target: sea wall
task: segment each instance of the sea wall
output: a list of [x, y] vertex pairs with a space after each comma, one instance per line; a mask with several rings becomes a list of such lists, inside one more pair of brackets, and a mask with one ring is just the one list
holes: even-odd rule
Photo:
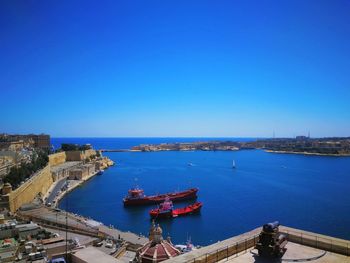
[[37, 195], [40, 194], [42, 195], [46, 193], [52, 184], [53, 180], [50, 170], [50, 164], [49, 164], [41, 170], [37, 172], [34, 176], [15, 190], [11, 192], [6, 196], [8, 203], [9, 208], [11, 212], [14, 212], [20, 207], [24, 204], [32, 202]]
[[66, 153], [64, 152], [61, 152], [57, 153], [49, 155], [49, 163], [51, 166], [55, 166], [63, 163], [66, 162]]
[[[8, 207], [11, 212], [14, 212], [24, 204], [32, 202], [39, 193], [41, 196], [45, 195], [53, 183], [53, 177], [50, 168], [64, 163], [67, 161], [82, 161], [87, 159], [96, 154], [95, 150], [90, 149], [85, 151], [75, 151], [61, 152], [49, 155], [49, 162], [46, 167], [39, 171], [28, 180], [15, 190], [1, 197], [1, 206]], [[91, 165], [91, 169], [95, 170], [95, 163]], [[104, 160], [108, 162], [108, 159]]]

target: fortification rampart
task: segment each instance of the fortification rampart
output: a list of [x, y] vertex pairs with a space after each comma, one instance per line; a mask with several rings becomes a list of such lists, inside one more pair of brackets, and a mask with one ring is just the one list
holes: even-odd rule
[[82, 161], [86, 159], [86, 158], [90, 158], [91, 156], [96, 155], [96, 151], [91, 149], [83, 151], [66, 151], [66, 161]]
[[63, 163], [66, 162], [66, 153], [64, 152], [60, 152], [53, 154], [49, 155], [49, 163], [51, 166], [55, 166]]
[[11, 192], [5, 196], [8, 202], [8, 205], [11, 212], [14, 212], [20, 207], [24, 204], [32, 202], [37, 195], [40, 194], [42, 195], [46, 193], [52, 184], [53, 182], [52, 176], [50, 170], [50, 164], [49, 164], [41, 170], [37, 172], [34, 176], [15, 190]]

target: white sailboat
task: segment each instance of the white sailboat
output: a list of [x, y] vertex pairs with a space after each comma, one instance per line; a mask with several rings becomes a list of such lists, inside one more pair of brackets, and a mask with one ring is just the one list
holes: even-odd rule
[[236, 167], [235, 161], [233, 159], [232, 164], [232, 168], [235, 169]]

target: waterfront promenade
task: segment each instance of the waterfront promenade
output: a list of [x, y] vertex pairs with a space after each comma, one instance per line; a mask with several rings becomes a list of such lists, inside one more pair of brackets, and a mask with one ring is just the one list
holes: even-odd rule
[[[51, 206], [56, 207], [58, 206], [59, 202], [64, 196], [89, 180], [93, 177], [97, 175], [100, 171], [91, 174], [81, 180], [68, 180], [67, 178], [61, 179], [63, 180], [58, 181], [54, 188], [48, 197], [46, 204], [51, 203]], [[61, 188], [65, 185], [67, 186], [63, 188], [63, 189]], [[49, 199], [50, 200], [52, 201], [50, 203]]]
[[100, 237], [108, 237], [112, 238], [116, 240], [121, 239], [137, 247], [146, 243], [148, 239], [143, 236], [140, 236], [130, 232], [124, 232], [114, 228], [106, 226], [101, 223], [89, 218], [84, 217], [80, 215], [69, 213], [63, 210], [45, 207], [46, 206], [37, 206], [37, 207], [23, 211], [18, 211], [18, 217], [27, 220], [31, 220], [35, 222], [44, 226], [58, 229], [63, 231], [67, 230], [67, 231], [75, 233], [89, 236], [97, 238]]
[[[97, 234], [98, 236], [102, 235], [116, 239], [122, 239], [131, 244], [137, 246], [135, 247], [142, 245], [147, 242], [148, 239], [143, 236], [137, 235], [133, 233], [129, 232], [124, 232], [114, 228], [113, 226], [108, 227], [99, 222], [93, 220], [76, 214], [67, 213], [63, 210], [46, 208], [43, 207], [36, 210], [36, 209], [26, 212], [21, 212], [22, 215], [28, 216], [41, 222], [45, 222], [49, 224], [49, 225], [54, 224], [62, 229], [66, 226], [66, 215], [68, 215], [68, 227], [80, 231], [87, 231], [87, 233], [92, 235]], [[52, 207], [57, 207], [59, 202], [65, 195], [90, 179], [98, 173], [94, 173], [87, 177], [83, 180], [69, 180], [63, 179], [60, 181], [58, 181], [54, 189], [49, 196], [47, 202], [52, 201]], [[57, 190], [62, 184], [69, 182], [68, 186], [65, 190], [58, 192]]]

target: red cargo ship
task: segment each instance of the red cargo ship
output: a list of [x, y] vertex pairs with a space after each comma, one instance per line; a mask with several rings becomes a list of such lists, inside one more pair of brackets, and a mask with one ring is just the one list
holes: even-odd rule
[[180, 216], [197, 213], [199, 212], [202, 206], [202, 202], [197, 202], [191, 205], [182, 208], [174, 209], [173, 210], [173, 205], [171, 200], [168, 197], [164, 202], [160, 204], [158, 208], [154, 209], [152, 209], [149, 213], [152, 218], [171, 218], [175, 217]]
[[148, 196], [144, 195], [144, 191], [143, 190], [138, 188], [133, 188], [135, 189], [130, 189], [128, 192], [128, 196], [126, 196], [123, 200], [123, 202], [125, 206], [134, 205], [139, 205], [158, 204], [165, 201], [166, 197], [169, 197], [170, 200], [175, 202], [180, 201], [193, 199], [197, 198], [197, 196], [198, 188], [192, 188], [188, 190], [180, 192], [176, 192], [158, 195]]

